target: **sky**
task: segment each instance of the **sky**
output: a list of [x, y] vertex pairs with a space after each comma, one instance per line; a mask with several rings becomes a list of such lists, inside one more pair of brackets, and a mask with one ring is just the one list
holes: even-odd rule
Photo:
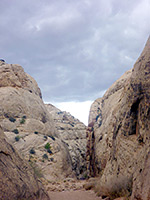
[[97, 98], [101, 97], [108, 88], [126, 71], [132, 68], [136, 60], [140, 54], [150, 33], [150, 0], [128, 0], [124, 1], [118, 0], [54, 0], [0, 0], [0, 57], [8, 63], [19, 64], [24, 68], [25, 72], [29, 74], [37, 81], [42, 93], [44, 101], [59, 106], [60, 109], [72, 112], [69, 107], [78, 113], [77, 118], [84, 118], [83, 122], [87, 124], [87, 116], [91, 103]]

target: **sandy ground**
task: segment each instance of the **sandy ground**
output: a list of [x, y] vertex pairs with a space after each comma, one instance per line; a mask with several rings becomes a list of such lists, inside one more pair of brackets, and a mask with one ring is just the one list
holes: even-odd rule
[[92, 191], [78, 190], [76, 191], [71, 191], [55, 192], [49, 192], [50, 199], [53, 200], [101, 200], [101, 198], [96, 196], [96, 194]]

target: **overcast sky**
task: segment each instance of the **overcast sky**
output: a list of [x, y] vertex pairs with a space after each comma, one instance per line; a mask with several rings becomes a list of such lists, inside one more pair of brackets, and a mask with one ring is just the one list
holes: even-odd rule
[[0, 54], [1, 58], [5, 59], [7, 63], [16, 63], [22, 65], [25, 71], [35, 78], [42, 91], [44, 101], [60, 103], [65, 102], [77, 102], [92, 101], [99, 97], [116, 80], [126, 71], [132, 67], [142, 50], [150, 32], [150, 1], [148, 0], [57, 0], [0, 0]]

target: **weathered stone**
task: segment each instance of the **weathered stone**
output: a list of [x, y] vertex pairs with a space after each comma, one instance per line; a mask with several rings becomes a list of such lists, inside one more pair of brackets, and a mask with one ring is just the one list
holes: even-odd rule
[[58, 109], [52, 105], [50, 104], [45, 105], [52, 116], [53, 119], [56, 124], [57, 134], [59, 139], [60, 138], [64, 141], [68, 148], [72, 163], [72, 168], [78, 178], [84, 178], [87, 176], [86, 171], [86, 126], [77, 119], [73, 117], [70, 113], [65, 112]]
[[[63, 179], [68, 176], [72, 177], [73, 176], [71, 159], [67, 145], [62, 141], [57, 136], [55, 125], [51, 115], [47, 110], [42, 100], [41, 96], [41, 92], [35, 80], [27, 74], [26, 74], [21, 66], [12, 64], [0, 63], [0, 99], [1, 103], [0, 108], [0, 123], [6, 135], [11, 143], [15, 146], [25, 159], [31, 163], [31, 165], [35, 165], [41, 171], [39, 175], [50, 181], [50, 180], [54, 180]], [[45, 146], [48, 142], [50, 145], [50, 149], [45, 149]]]
[[97, 100], [95, 108], [95, 116], [90, 117], [89, 119], [95, 120], [93, 127], [94, 127], [94, 132], [95, 142], [94, 147], [95, 149], [96, 169], [101, 175], [100, 182], [104, 184], [108, 183], [120, 176], [124, 176], [129, 178], [129, 181], [133, 176], [133, 190], [131, 199], [149, 200], [150, 188], [149, 181], [149, 171], [148, 167], [150, 147], [150, 134], [149, 136], [150, 122], [149, 112], [150, 104], [150, 37], [141, 55], [135, 64], [133, 70], [128, 72], [122, 77], [107, 91], [102, 99]]
[[10, 200], [14, 199], [18, 200], [22, 199], [27, 200], [49, 200], [49, 198], [47, 194], [44, 190], [41, 183], [35, 176], [32, 168], [20, 157], [18, 153], [12, 145], [8, 143], [0, 126], [0, 199], [3, 200]]

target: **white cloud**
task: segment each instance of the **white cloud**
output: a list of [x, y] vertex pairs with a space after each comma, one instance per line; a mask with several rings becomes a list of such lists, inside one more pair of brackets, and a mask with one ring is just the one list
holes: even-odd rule
[[86, 101], [84, 102], [69, 102], [53, 103], [55, 102], [51, 103], [58, 108], [63, 111], [67, 111], [68, 112], [76, 118], [78, 119], [86, 125], [88, 125], [88, 119], [90, 107], [92, 103], [92, 101]]

